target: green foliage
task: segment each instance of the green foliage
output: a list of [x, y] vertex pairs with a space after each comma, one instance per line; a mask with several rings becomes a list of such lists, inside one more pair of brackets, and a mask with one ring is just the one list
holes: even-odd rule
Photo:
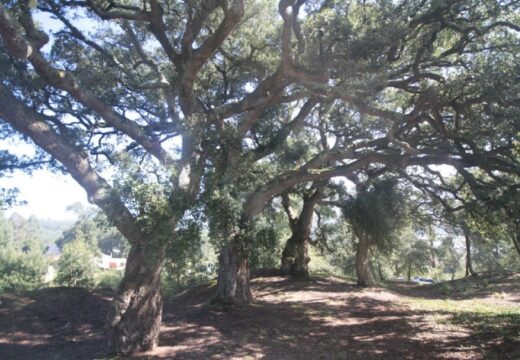
[[112, 269], [106, 270], [98, 270], [95, 274], [94, 279], [94, 283], [97, 288], [111, 288], [114, 292], [117, 288], [122, 278], [123, 274], [121, 271], [116, 270]]
[[40, 287], [43, 283], [43, 278], [47, 268], [47, 262], [43, 255], [40, 251], [32, 251], [24, 252], [11, 246], [0, 250], [0, 291], [9, 291], [28, 290]]
[[56, 240], [56, 244], [61, 250], [67, 244], [74, 241], [79, 241], [85, 243], [94, 251], [98, 249], [105, 254], [110, 254], [116, 251], [118, 256], [127, 256], [129, 249], [129, 244], [115, 227], [111, 226], [105, 215], [100, 212], [83, 208], [81, 204], [74, 204], [68, 207], [68, 209], [77, 213], [80, 218], [70, 227], [61, 233], [63, 234]]
[[57, 273], [56, 282], [61, 285], [76, 287], [90, 287], [94, 285], [94, 278], [96, 271], [96, 266], [94, 260], [95, 252], [86, 244], [78, 239], [64, 245], [62, 253], [57, 263]]
[[39, 238], [40, 232], [39, 224], [36, 218], [32, 217], [27, 220], [15, 213], [7, 222], [0, 211], [0, 246], [2, 250], [0, 252], [0, 291], [11, 291], [31, 289], [37, 288], [43, 284], [43, 278], [47, 268], [47, 262], [43, 254], [43, 244]]
[[182, 221], [178, 230], [177, 235], [171, 242], [167, 249], [165, 268], [162, 277], [165, 292], [170, 295], [180, 291], [190, 286], [205, 282], [212, 278], [216, 275], [217, 263], [216, 251], [206, 232], [202, 230], [200, 222], [193, 218], [187, 218]]
[[12, 240], [14, 246], [19, 249], [25, 252], [32, 251], [37, 251], [43, 253], [44, 249], [44, 244], [40, 237], [42, 233], [41, 225], [36, 217], [32, 216], [27, 219], [15, 213], [9, 218], [8, 223], [11, 228]]
[[377, 181], [370, 189], [358, 192], [356, 197], [349, 197], [343, 208], [344, 215], [353, 228], [355, 233], [366, 233], [372, 244], [376, 245], [383, 249], [390, 246], [394, 237], [406, 222], [407, 209], [404, 194], [397, 189], [397, 181], [393, 179]]
[[61, 237], [56, 241], [56, 245], [61, 249], [63, 249], [65, 245], [74, 241], [79, 241], [88, 245], [89, 247], [94, 248], [97, 246], [99, 232], [98, 228], [93, 220], [88, 218], [82, 218], [75, 223], [72, 227], [68, 229], [63, 232]]

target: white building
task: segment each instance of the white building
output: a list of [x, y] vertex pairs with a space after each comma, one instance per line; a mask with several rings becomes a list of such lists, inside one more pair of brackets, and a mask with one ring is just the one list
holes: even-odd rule
[[96, 264], [99, 268], [106, 269], [124, 270], [124, 269], [126, 265], [126, 258], [120, 258], [112, 257], [111, 255], [107, 255], [102, 253], [100, 257], [96, 258]]

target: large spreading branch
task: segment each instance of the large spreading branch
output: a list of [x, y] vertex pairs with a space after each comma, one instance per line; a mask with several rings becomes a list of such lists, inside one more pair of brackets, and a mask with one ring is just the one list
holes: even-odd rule
[[173, 162], [169, 155], [162, 147], [159, 141], [145, 133], [140, 126], [118, 114], [114, 109], [88, 90], [83, 88], [70, 72], [54, 68], [44, 57], [39, 49], [47, 42], [41, 38], [48, 38], [43, 32], [36, 30], [32, 19], [27, 12], [23, 17], [23, 24], [30, 42], [20, 34], [20, 24], [11, 18], [4, 6], [0, 5], [0, 34], [9, 53], [15, 58], [22, 60], [28, 60], [32, 65], [37, 73], [50, 85], [67, 92], [77, 101], [98, 114], [109, 124], [116, 129], [127, 135], [160, 161], [165, 164]]
[[0, 117], [9, 123], [13, 128], [30, 137], [35, 144], [50, 154], [62, 164], [76, 181], [84, 188], [88, 195], [89, 201], [100, 207], [123, 235], [132, 243], [136, 243], [143, 238], [141, 231], [138, 226], [135, 219], [115, 191], [104, 178], [99, 175], [92, 167], [86, 153], [52, 129], [34, 110], [21, 103], [13, 94], [0, 84]]

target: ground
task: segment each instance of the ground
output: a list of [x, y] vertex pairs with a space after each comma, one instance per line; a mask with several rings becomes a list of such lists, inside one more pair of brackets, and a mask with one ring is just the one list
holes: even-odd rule
[[[361, 289], [342, 279], [331, 277], [314, 278], [309, 283], [276, 276], [254, 278], [252, 284], [255, 301], [251, 306], [235, 308], [209, 304], [212, 290], [211, 285], [199, 286], [166, 301], [164, 311], [164, 320], [159, 347], [150, 352], [136, 355], [136, 359], [364, 359], [520, 359], [520, 273], [500, 276], [485, 276], [477, 280], [469, 279], [433, 285], [414, 285], [406, 282], [390, 283], [385, 287]], [[70, 288], [51, 288], [20, 294], [5, 294], [0, 296], [0, 359], [108, 359], [104, 353], [103, 323], [110, 301], [110, 293]]]

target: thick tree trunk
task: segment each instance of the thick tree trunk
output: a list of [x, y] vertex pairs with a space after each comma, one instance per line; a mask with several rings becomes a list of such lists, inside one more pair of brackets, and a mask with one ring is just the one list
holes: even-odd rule
[[358, 236], [358, 242], [356, 252], [356, 268], [358, 281], [357, 282], [358, 286], [372, 286], [374, 283], [369, 264], [369, 252], [370, 246], [368, 237], [365, 235], [361, 235], [363, 236]]
[[303, 195], [303, 206], [301, 212], [298, 217], [294, 216], [290, 208], [290, 200], [287, 193], [282, 193], [282, 204], [288, 216], [292, 235], [288, 240], [282, 253], [281, 266], [281, 270], [282, 274], [289, 275], [300, 278], [309, 278], [309, 273], [308, 264], [310, 261], [308, 254], [308, 249], [314, 211], [317, 201], [322, 197], [323, 187], [317, 184], [317, 188], [311, 196]]
[[474, 270], [472, 265], [471, 250], [471, 241], [468, 230], [464, 229], [465, 240], [466, 250], [466, 273], [465, 275], [466, 277], [470, 275], [474, 277], [478, 276], [476, 272]]
[[512, 241], [519, 256], [520, 254], [520, 224], [516, 224], [515, 232], [512, 237]]
[[249, 285], [250, 273], [247, 258], [238, 248], [236, 241], [223, 247], [219, 256], [219, 266], [217, 288], [217, 292], [213, 301], [227, 304], [238, 305], [246, 305], [252, 301], [252, 296]]
[[281, 264], [280, 270], [283, 275], [290, 275], [291, 271], [292, 265], [296, 256], [296, 252], [295, 245], [292, 235], [287, 241], [283, 251], [282, 253]]
[[308, 255], [308, 237], [300, 235], [301, 233], [297, 232], [291, 236], [287, 242], [282, 254], [281, 269], [282, 274], [289, 275], [300, 278], [305, 278], [309, 277], [308, 263], [311, 261]]
[[124, 276], [114, 297], [108, 319], [108, 328], [109, 352], [126, 355], [138, 351], [144, 351], [152, 349], [158, 343], [162, 314], [162, 299], [160, 291], [160, 276], [163, 264], [165, 250], [164, 247], [154, 248], [150, 246], [145, 247], [142, 243], [132, 246], [128, 257]]

